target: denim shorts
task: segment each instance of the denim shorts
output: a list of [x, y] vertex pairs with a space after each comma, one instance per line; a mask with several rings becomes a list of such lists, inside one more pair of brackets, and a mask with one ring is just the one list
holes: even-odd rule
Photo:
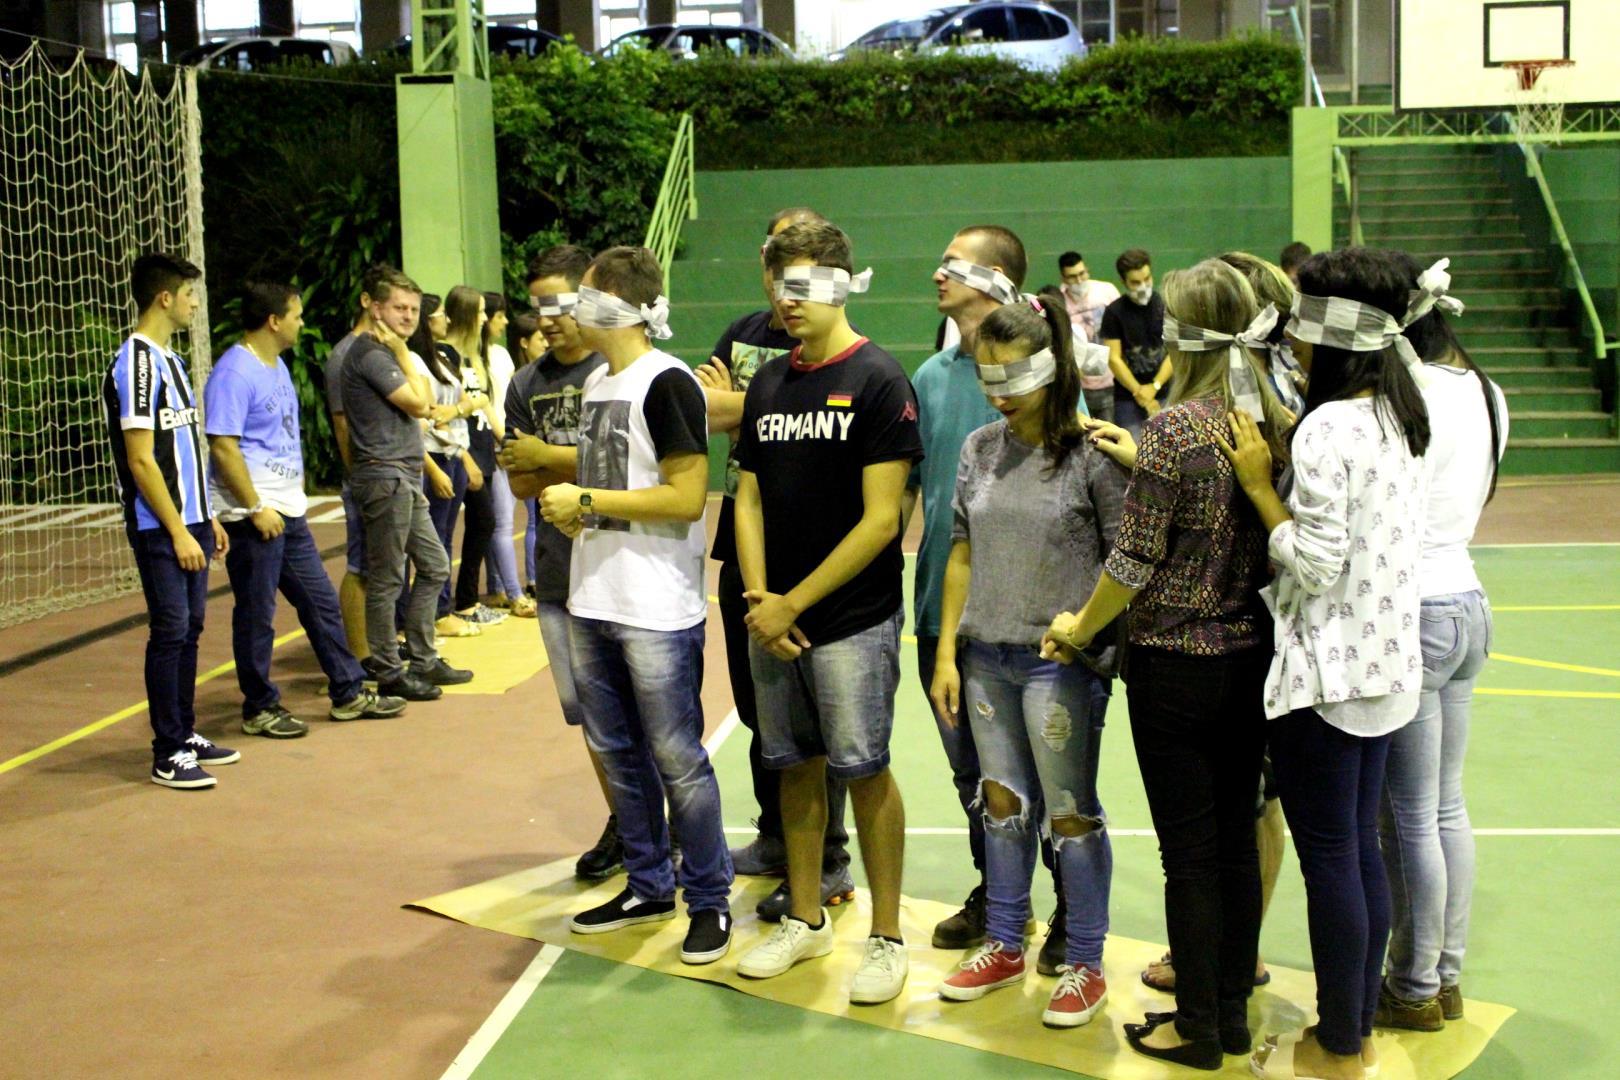
[[346, 548], [346, 568], [348, 573], [359, 577], [365, 575], [365, 544], [364, 525], [359, 508], [353, 497], [349, 483], [346, 479], [341, 488], [340, 497], [345, 514]]
[[903, 614], [900, 610], [873, 627], [837, 641], [813, 646], [792, 662], [779, 660], [750, 638], [750, 663], [755, 689], [763, 764], [778, 771], [820, 757], [826, 757], [828, 774], [853, 781], [881, 773], [889, 764], [894, 698], [899, 679], [899, 643]]

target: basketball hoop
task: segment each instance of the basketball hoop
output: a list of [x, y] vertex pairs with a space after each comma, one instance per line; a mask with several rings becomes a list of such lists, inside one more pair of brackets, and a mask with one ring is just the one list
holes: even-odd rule
[[1554, 97], [1552, 88], [1540, 78], [1547, 70], [1574, 66], [1570, 59], [1506, 61], [1501, 65], [1514, 73], [1517, 82], [1511, 97], [1517, 113], [1517, 134], [1522, 141], [1556, 143], [1561, 141], [1564, 106], [1563, 100]]

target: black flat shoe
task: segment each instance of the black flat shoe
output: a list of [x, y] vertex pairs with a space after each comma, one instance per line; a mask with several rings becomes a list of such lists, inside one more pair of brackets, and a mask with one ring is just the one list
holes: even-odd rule
[[1224, 1065], [1222, 1044], [1219, 1039], [1211, 1038], [1190, 1041], [1174, 1047], [1161, 1048], [1144, 1045], [1141, 1041], [1162, 1025], [1175, 1022], [1176, 1012], [1146, 1014], [1146, 1022], [1139, 1024], [1128, 1023], [1123, 1026], [1126, 1038], [1132, 1049], [1145, 1056], [1205, 1071], [1219, 1071]]

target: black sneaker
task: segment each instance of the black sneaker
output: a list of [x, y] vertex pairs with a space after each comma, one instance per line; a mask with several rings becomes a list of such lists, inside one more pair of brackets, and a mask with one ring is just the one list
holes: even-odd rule
[[732, 936], [732, 918], [727, 911], [704, 910], [692, 913], [689, 929], [683, 942], [681, 953], [681, 962], [691, 965], [707, 964], [719, 959], [728, 952]]
[[[821, 876], [823, 907], [828, 908], [836, 907], [854, 900], [854, 885], [847, 866], [831, 871], [824, 869]], [[778, 922], [791, 911], [792, 904], [790, 884], [785, 879], [779, 887], [756, 905], [756, 915], [764, 921]]]
[[415, 673], [407, 671], [395, 680], [379, 684], [378, 693], [384, 697], [401, 698], [407, 701], [433, 701], [443, 696], [440, 687], [423, 679]]
[[937, 924], [933, 932], [932, 945], [938, 949], [960, 950], [976, 947], [984, 942], [986, 937], [985, 887], [982, 882], [972, 890], [959, 911]]
[[185, 741], [184, 748], [195, 754], [199, 766], [207, 767], [235, 763], [241, 759], [241, 753], [235, 750], [219, 746], [194, 731]]
[[218, 780], [198, 766], [195, 753], [187, 749], [178, 751], [166, 758], [155, 761], [150, 777], [152, 783], [175, 789], [197, 789], [215, 786]]
[[623, 845], [617, 829], [616, 816], [610, 814], [600, 838], [592, 848], [580, 856], [574, 870], [576, 878], [587, 881], [599, 881], [608, 878], [623, 868]]
[[407, 706], [407, 701], [402, 697], [382, 696], [371, 690], [364, 689], [350, 701], [332, 706], [328, 716], [335, 721], [348, 721], [360, 719], [375, 719], [396, 717], [403, 713]]
[[605, 933], [636, 924], [666, 921], [674, 917], [675, 907], [674, 900], [650, 901], [637, 898], [630, 889], [626, 888], [610, 901], [572, 916], [568, 922], [573, 933], [586, 934]]
[[1060, 899], [1048, 924], [1047, 934], [1037, 957], [1037, 969], [1040, 974], [1054, 977], [1059, 974], [1058, 968], [1066, 963], [1066, 907]]
[[420, 666], [412, 665], [411, 673], [436, 686], [455, 685], [464, 684], [472, 680], [473, 674], [470, 670], [453, 668], [441, 657], [436, 657], [433, 661]]

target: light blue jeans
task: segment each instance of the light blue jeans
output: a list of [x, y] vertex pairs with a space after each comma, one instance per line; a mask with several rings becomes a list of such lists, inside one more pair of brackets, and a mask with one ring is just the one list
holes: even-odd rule
[[521, 595], [522, 587], [519, 580], [513, 541], [515, 502], [505, 469], [496, 469], [490, 478], [495, 524], [486, 561], [488, 592], [505, 594], [510, 599]]
[[569, 627], [571, 616], [564, 602], [537, 602], [537, 621], [565, 723], [570, 726], [580, 726], [584, 721], [572, 669], [572, 652]]
[[[1021, 948], [1030, 911], [1031, 883], [1040, 836], [1051, 837], [1066, 899], [1067, 963], [1101, 969], [1112, 874], [1111, 844], [1096, 786], [1100, 745], [1110, 684], [1078, 662], [1068, 665], [1041, 659], [1036, 648], [965, 641], [959, 655], [963, 684], [961, 711], [970, 722], [982, 772], [978, 807], [984, 819], [987, 884], [987, 935], [1009, 947]], [[1002, 820], [991, 816], [981, 785], [992, 781], [1016, 795], [1021, 806], [1019, 814]], [[1078, 836], [1064, 836], [1051, 829], [1052, 818], [1077, 817], [1096, 827]]]
[[1409, 1001], [1434, 997], [1443, 985], [1457, 984], [1464, 954], [1475, 874], [1475, 845], [1464, 797], [1462, 779], [1473, 687], [1487, 658], [1492, 634], [1491, 606], [1482, 591], [1423, 598], [1420, 621], [1424, 679], [1417, 718], [1394, 734], [1388, 760], [1380, 827], [1393, 904], [1393, 923], [1387, 963], [1387, 981], [1392, 992]]

